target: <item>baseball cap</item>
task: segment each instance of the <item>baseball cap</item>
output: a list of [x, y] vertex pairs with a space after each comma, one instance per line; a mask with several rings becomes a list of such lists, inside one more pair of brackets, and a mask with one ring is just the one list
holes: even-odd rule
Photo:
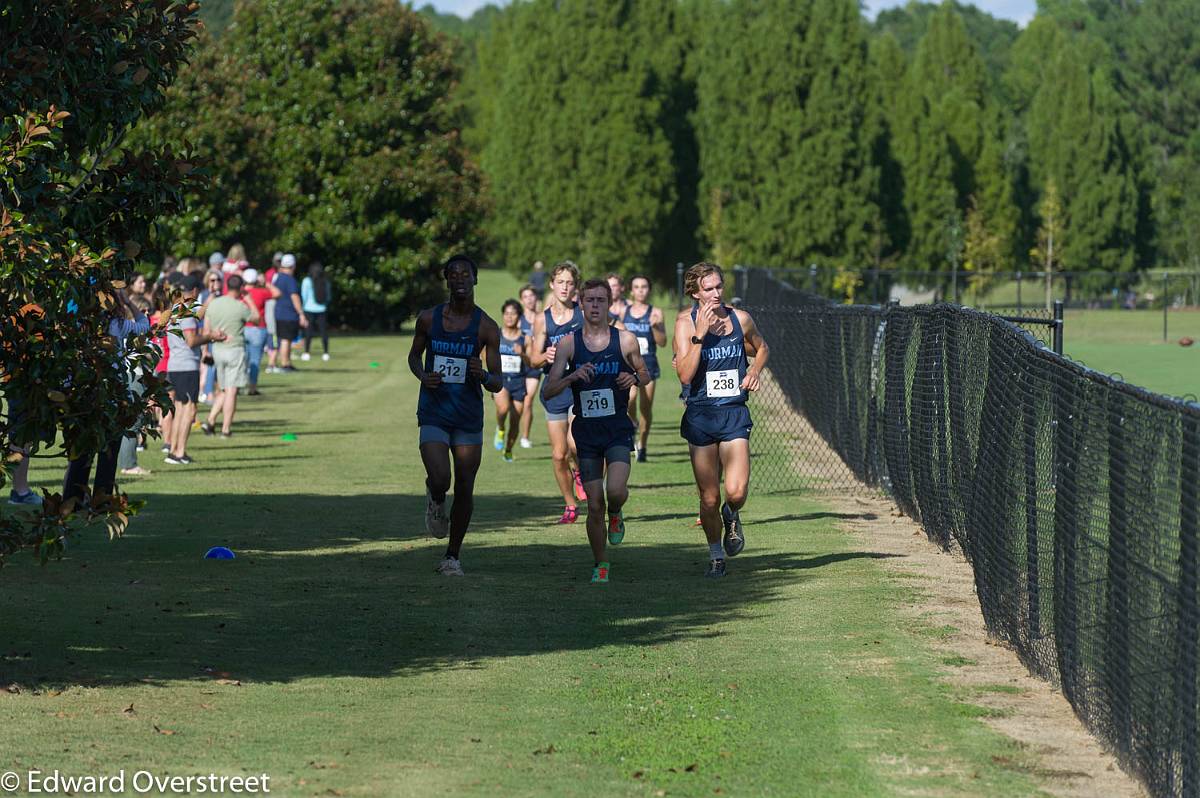
[[219, 251], [215, 251], [208, 257], [208, 263], [210, 267], [219, 268], [225, 261], [225, 255]]
[[280, 264], [281, 268], [294, 268], [296, 265], [296, 259], [295, 255], [291, 253], [283, 254]]
[[252, 267], [248, 267], [243, 271], [242, 276], [246, 284], [249, 285], [254, 284], [258, 278], [258, 271]]

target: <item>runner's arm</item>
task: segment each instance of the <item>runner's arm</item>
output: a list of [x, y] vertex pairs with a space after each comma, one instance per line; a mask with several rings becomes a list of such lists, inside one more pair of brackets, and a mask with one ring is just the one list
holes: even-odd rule
[[667, 339], [665, 329], [665, 320], [661, 308], [655, 307], [651, 314], [651, 330], [653, 338], [657, 347], [665, 347]]
[[753, 356], [753, 360], [747, 371], [746, 377], [743, 381], [742, 387], [748, 390], [754, 391], [758, 390], [760, 375], [769, 358], [769, 346], [758, 330], [756, 325], [749, 313], [742, 311], [736, 311], [743, 330], [744, 345], [747, 354]]
[[620, 341], [622, 353], [628, 365], [634, 370], [634, 375], [623, 371], [617, 375], [616, 381], [619, 388], [626, 390], [635, 385], [646, 385], [650, 380], [650, 375], [641, 355], [637, 337], [630, 332], [620, 332]]
[[674, 343], [676, 357], [675, 366], [677, 373], [682, 384], [690, 384], [694, 378], [700, 362], [701, 347], [691, 342], [691, 337], [696, 334], [695, 326], [690, 317], [690, 311], [680, 311], [676, 319]]
[[503, 388], [503, 380], [499, 350], [499, 341], [500, 335], [498, 326], [491, 318], [484, 314], [480, 327], [481, 339], [484, 345], [484, 356], [486, 360], [486, 369], [480, 364], [481, 370], [480, 381], [484, 388], [490, 392], [496, 393]]
[[542, 368], [548, 363], [544, 353], [546, 336], [544, 314], [539, 313], [535, 320], [533, 325], [531, 350], [528, 355], [528, 361], [531, 367]]
[[548, 399], [554, 397], [566, 389], [574, 379], [578, 379], [586, 368], [590, 376], [590, 364], [585, 365], [584, 369], [575, 371], [569, 376], [564, 376], [565, 370], [573, 355], [574, 336], [568, 335], [562, 339], [558, 345], [555, 360], [543, 388], [543, 398]]
[[408, 362], [411, 373], [419, 380], [424, 387], [435, 388], [439, 386], [442, 380], [441, 375], [435, 372], [427, 374], [424, 369], [423, 360], [424, 353], [428, 343], [428, 335], [432, 322], [432, 310], [421, 311], [416, 321], [413, 339], [408, 358]]

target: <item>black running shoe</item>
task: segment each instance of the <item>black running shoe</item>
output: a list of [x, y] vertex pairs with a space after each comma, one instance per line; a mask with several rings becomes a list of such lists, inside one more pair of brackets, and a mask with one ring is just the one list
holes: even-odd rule
[[744, 548], [745, 542], [744, 535], [739, 513], [731, 509], [728, 504], [723, 504], [721, 510], [722, 519], [724, 528], [723, 547], [728, 557], [737, 556]]
[[705, 577], [710, 578], [723, 578], [726, 574], [726, 565], [724, 559], [714, 559], [710, 561], [709, 569], [705, 572]]
[[641, 463], [647, 462], [647, 452], [645, 448], [637, 450], [636, 462]]
[[201, 423], [200, 427], [203, 433], [207, 436], [211, 436], [215, 434], [215, 427], [209, 422], [206, 421]]

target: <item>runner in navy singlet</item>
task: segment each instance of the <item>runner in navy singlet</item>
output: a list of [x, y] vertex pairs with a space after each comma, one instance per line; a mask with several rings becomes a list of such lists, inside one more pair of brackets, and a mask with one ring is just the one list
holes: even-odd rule
[[[525, 379], [526, 398], [523, 404], [520, 426], [520, 446], [524, 449], [532, 448], [531, 434], [535, 403], [538, 392], [541, 370], [529, 364]], [[534, 324], [539, 313], [539, 302], [537, 293], [532, 285], [527, 284], [520, 289], [519, 296], [522, 306], [521, 330], [528, 342], [532, 342]], [[526, 352], [526, 362], [529, 363], [529, 352]]]
[[[583, 326], [583, 315], [573, 300], [579, 280], [578, 268], [571, 261], [563, 261], [555, 266], [551, 273], [549, 297], [545, 311], [536, 318], [534, 328], [534, 339], [530, 354], [530, 362], [548, 375], [555, 361], [557, 345], [565, 337]], [[564, 511], [557, 523], [574, 523], [578, 517], [577, 502], [586, 499], [578, 472], [573, 466], [575, 461], [575, 444], [571, 437], [568, 423], [571, 409], [570, 396], [547, 397], [543, 386], [541, 402], [546, 413], [548, 435], [552, 449], [554, 475], [564, 501]]]
[[[628, 497], [628, 480], [634, 426], [627, 414], [629, 389], [649, 379], [634, 334], [612, 328], [607, 321], [611, 294], [607, 281], [595, 279], [585, 282], [581, 292], [584, 326], [559, 342], [554, 365], [547, 379], [544, 392], [548, 398], [564, 395], [570, 396], [574, 410], [572, 429], [578, 453], [580, 471], [588, 505], [587, 532], [594, 559], [592, 583], [608, 583], [609, 563], [605, 558], [606, 544], [617, 545], [624, 539], [625, 529], [622, 509]], [[605, 525], [606, 510], [608, 514], [607, 531]]]
[[637, 462], [647, 462], [647, 443], [652, 420], [652, 410], [657, 381], [660, 376], [660, 368], [657, 358], [657, 348], [666, 345], [665, 321], [661, 310], [646, 303], [652, 286], [649, 278], [643, 275], [636, 275], [630, 282], [632, 302], [627, 304], [623, 320], [625, 328], [637, 336], [640, 351], [649, 372], [650, 381], [631, 390], [629, 409], [630, 418], [638, 425], [638, 437], [635, 443]]
[[[734, 557], [744, 548], [744, 532], [739, 513], [746, 501], [750, 471], [749, 440], [752, 423], [746, 403], [748, 392], [759, 389], [759, 375], [768, 360], [769, 349], [748, 313], [722, 303], [723, 275], [718, 265], [700, 262], [685, 273], [685, 292], [698, 304], [679, 313], [675, 325], [676, 370], [686, 389], [686, 408], [681, 424], [681, 434], [687, 441], [700, 497], [700, 515], [709, 547], [710, 563], [706, 577], [725, 576], [725, 556]], [[725, 504], [721, 504], [721, 476], [724, 472]], [[747, 356], [755, 358], [753, 364], [748, 364]], [[722, 551], [722, 525], [725, 531]]]
[[[481, 459], [483, 422], [482, 388], [494, 393], [503, 388], [498, 327], [474, 302], [474, 286], [477, 279], [477, 266], [470, 258], [456, 254], [441, 269], [449, 290], [449, 301], [420, 313], [408, 359], [410, 369], [421, 383], [417, 411], [420, 433], [420, 452], [427, 475], [426, 529], [436, 538], [450, 537], [448, 547], [437, 571], [446, 576], [463, 576], [459, 553], [472, 515], [474, 483]], [[451, 456], [454, 462], [454, 503], [448, 519], [445, 509], [446, 496], [451, 486]]]
[[496, 450], [503, 450], [503, 459], [507, 462], [513, 462], [512, 448], [517, 438], [526, 395], [525, 376], [527, 365], [524, 355], [527, 339], [520, 328], [521, 306], [516, 299], [508, 299], [502, 307], [502, 324], [499, 347], [504, 388], [493, 395], [496, 407], [497, 427], [493, 443]]

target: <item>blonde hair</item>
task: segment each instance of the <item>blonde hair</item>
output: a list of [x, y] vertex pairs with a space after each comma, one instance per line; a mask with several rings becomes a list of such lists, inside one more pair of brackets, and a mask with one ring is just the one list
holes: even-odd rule
[[684, 274], [684, 293], [694, 298], [695, 294], [699, 292], [701, 281], [706, 277], [716, 273], [723, 281], [723, 271], [717, 264], [703, 261], [692, 265]]
[[550, 281], [553, 282], [556, 278], [558, 274], [564, 271], [568, 271], [572, 276], [577, 289], [580, 283], [580, 273], [576, 264], [569, 260], [564, 260], [555, 265], [550, 274]]
[[247, 261], [245, 249], [241, 243], [235, 243], [230, 248], [226, 257], [226, 261], [231, 262], [243, 262]]

